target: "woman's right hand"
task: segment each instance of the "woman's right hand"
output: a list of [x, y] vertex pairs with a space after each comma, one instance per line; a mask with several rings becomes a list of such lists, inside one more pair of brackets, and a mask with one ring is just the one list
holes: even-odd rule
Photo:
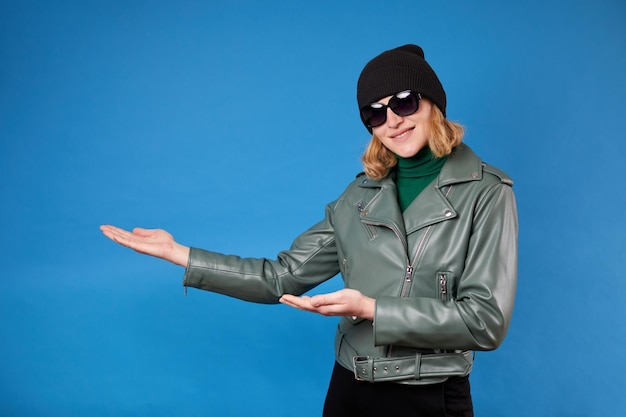
[[187, 267], [189, 255], [189, 247], [178, 244], [170, 233], [161, 229], [152, 229], [134, 228], [132, 232], [110, 225], [103, 225], [99, 227], [105, 236], [121, 245], [128, 247], [140, 253], [149, 255], [169, 261], [180, 266]]

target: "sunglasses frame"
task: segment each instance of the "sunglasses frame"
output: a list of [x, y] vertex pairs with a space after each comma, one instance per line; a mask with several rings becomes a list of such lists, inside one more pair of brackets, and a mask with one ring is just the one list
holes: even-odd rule
[[[387, 109], [391, 109], [397, 116], [405, 117], [415, 113], [419, 110], [420, 102], [422, 99], [421, 94], [412, 90], [404, 90], [393, 95], [387, 104], [376, 102], [370, 104], [362, 108], [360, 112], [361, 119], [365, 126], [369, 129], [383, 125], [387, 119]], [[414, 97], [416, 104], [415, 110], [411, 111], [410, 113], [402, 114], [397, 112], [397, 102], [410, 96]], [[373, 125], [368, 123], [372, 118], [373, 114], [379, 111], [384, 112], [384, 117], [381, 123]], [[365, 117], [364, 112], [366, 110], [373, 110], [371, 115], [367, 118]], [[409, 93], [404, 97], [398, 97], [406, 93]]]

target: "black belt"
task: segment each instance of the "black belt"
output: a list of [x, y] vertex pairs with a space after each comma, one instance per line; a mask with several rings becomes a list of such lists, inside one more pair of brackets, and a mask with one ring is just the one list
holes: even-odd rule
[[405, 380], [409, 379], [418, 380], [426, 378], [468, 375], [472, 368], [474, 351], [462, 351], [464, 352], [425, 354], [416, 353], [416, 355], [407, 357], [375, 358], [364, 356], [353, 356], [354, 375], [356, 379], [362, 381], [376, 382]]

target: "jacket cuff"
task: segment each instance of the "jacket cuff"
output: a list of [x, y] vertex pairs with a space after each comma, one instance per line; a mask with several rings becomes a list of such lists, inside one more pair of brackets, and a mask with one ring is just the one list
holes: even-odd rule
[[390, 344], [390, 340], [384, 340], [385, 338], [378, 329], [385, 329], [385, 320], [384, 315], [386, 301], [385, 299], [390, 297], [386, 297], [377, 297], [376, 300], [374, 313], [373, 326], [372, 332], [373, 330], [374, 346], [380, 346]]
[[183, 285], [185, 288], [185, 295], [188, 287], [191, 287], [204, 289], [209, 288], [206, 271], [207, 270], [206, 266], [212, 264], [211, 252], [196, 248], [190, 247], [188, 262], [183, 279]]

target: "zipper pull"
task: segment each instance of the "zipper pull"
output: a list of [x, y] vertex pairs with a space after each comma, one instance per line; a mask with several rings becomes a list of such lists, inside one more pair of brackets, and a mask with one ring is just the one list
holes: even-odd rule
[[440, 296], [440, 297], [442, 301], [446, 301], [447, 299], [447, 278], [445, 274], [440, 274], [439, 276]]
[[410, 265], [409, 264], [406, 268], [405, 281], [407, 282], [411, 282], [413, 270], [413, 267]]

